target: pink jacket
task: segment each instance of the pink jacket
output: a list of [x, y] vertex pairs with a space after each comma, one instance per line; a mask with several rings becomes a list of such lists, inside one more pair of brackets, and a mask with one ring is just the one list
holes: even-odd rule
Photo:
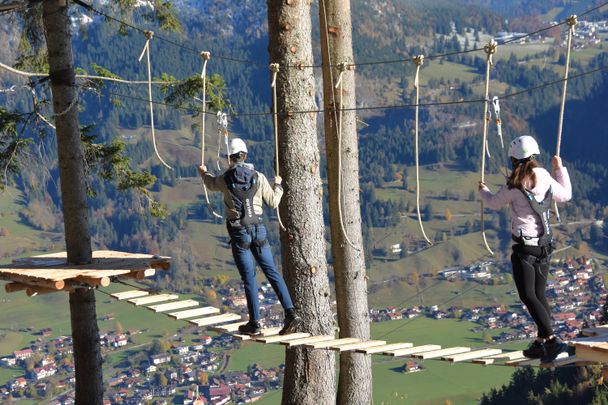
[[[480, 190], [480, 195], [484, 203], [488, 208], [497, 209], [508, 204], [511, 206], [511, 214], [512, 234], [516, 236], [522, 236], [537, 237], [542, 231], [542, 225], [539, 223], [539, 219], [532, 209], [526, 197], [522, 191], [518, 189], [509, 189], [504, 185], [496, 194], [492, 194], [490, 190], [486, 187]], [[570, 201], [572, 194], [572, 189], [567, 169], [564, 166], [556, 171], [556, 180], [552, 178], [549, 172], [543, 168], [534, 168], [536, 179], [536, 186], [530, 191], [538, 202], [543, 200], [547, 191], [551, 186], [553, 195], [553, 200], [560, 202]]]

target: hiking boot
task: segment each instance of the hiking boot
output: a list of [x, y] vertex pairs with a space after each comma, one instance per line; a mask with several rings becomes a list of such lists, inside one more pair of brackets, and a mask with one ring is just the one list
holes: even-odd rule
[[564, 352], [568, 352], [568, 345], [561, 340], [557, 337], [555, 337], [550, 340], [545, 342], [544, 345], [545, 351], [545, 355], [541, 359], [541, 363], [549, 363], [555, 360], [560, 353]]
[[283, 335], [295, 332], [299, 327], [302, 323], [302, 318], [297, 315], [298, 314], [292, 313], [287, 315], [286, 315], [283, 328], [279, 331], [279, 335]]
[[534, 340], [528, 347], [528, 348], [523, 350], [523, 355], [527, 358], [533, 359], [537, 359], [541, 358], [546, 355], [544, 344], [544, 343], [539, 342], [538, 340]]
[[252, 335], [250, 336], [259, 335], [261, 332], [261, 326], [259, 322], [255, 321], [250, 321], [245, 324], [238, 327], [238, 332], [241, 334]]

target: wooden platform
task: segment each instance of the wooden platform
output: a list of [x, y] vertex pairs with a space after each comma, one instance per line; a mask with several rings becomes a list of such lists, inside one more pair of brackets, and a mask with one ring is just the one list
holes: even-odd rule
[[[93, 251], [93, 262], [85, 265], [68, 265], [66, 252], [47, 254], [13, 260], [12, 264], [0, 266], [0, 280], [10, 281], [5, 287], [6, 292], [25, 291], [30, 296], [42, 293], [61, 291], [71, 291], [75, 288], [83, 285], [107, 287], [111, 282], [111, 277], [118, 277], [136, 279], [141, 279], [153, 275], [157, 269], [167, 270], [170, 266], [170, 257], [146, 254], [138, 254], [106, 250]], [[139, 297], [146, 295], [143, 291]]]

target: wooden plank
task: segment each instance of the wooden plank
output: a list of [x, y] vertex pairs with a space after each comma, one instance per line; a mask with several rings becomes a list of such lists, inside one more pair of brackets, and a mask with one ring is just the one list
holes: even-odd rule
[[278, 335], [263, 337], [255, 337], [254, 340], [260, 342], [267, 344], [278, 343], [285, 341], [293, 340], [303, 338], [310, 337], [310, 333], [292, 333], [283, 335]]
[[321, 335], [317, 336], [314, 336], [298, 339], [281, 342], [281, 344], [289, 347], [320, 342], [324, 342], [332, 340], [336, 340], [334, 336], [326, 335]]
[[471, 348], [467, 347], [452, 347], [443, 349], [420, 353], [414, 354], [413, 353], [412, 357], [422, 359], [432, 359], [455, 354], [458, 354], [471, 351]]
[[463, 361], [472, 360], [483, 357], [493, 355], [499, 354], [503, 351], [500, 349], [484, 349], [482, 350], [478, 350], [466, 353], [445, 356], [441, 359], [452, 362], [459, 362]]
[[575, 344], [576, 350], [576, 357], [583, 360], [596, 362], [597, 363], [608, 364], [608, 353], [600, 351], [594, 350], [594, 348]]
[[336, 346], [340, 344], [348, 344], [358, 342], [362, 341], [361, 340], [357, 338], [340, 338], [342, 339], [337, 339], [326, 341], [322, 341], [303, 345], [306, 347], [316, 349], [323, 349], [328, 348], [331, 346]]
[[[233, 335], [233, 336], [239, 340], [243, 341], [247, 341], [252, 340], [255, 338], [266, 336], [273, 336], [278, 335], [279, 331], [283, 328], [279, 327], [272, 327], [274, 328], [270, 328], [262, 329], [259, 334], [254, 336], [243, 334], [239, 334], [237, 333]], [[242, 324], [246, 324], [248, 322], [242, 322]]]
[[110, 285], [110, 278], [106, 276], [102, 277], [81, 276], [77, 276], [74, 280], [78, 282], [81, 282], [86, 284], [95, 286], [106, 287]]
[[5, 285], [5, 293], [9, 293], [26, 290], [29, 286], [26, 284], [19, 283], [15, 282], [10, 282], [6, 284]]
[[335, 346], [330, 347], [331, 350], [343, 352], [344, 351], [349, 351], [359, 349], [369, 348], [374, 347], [386, 345], [386, 341], [372, 340], [367, 341]]
[[111, 294], [111, 296], [119, 300], [125, 300], [135, 298], [137, 298], [149, 295], [149, 292], [138, 290], [130, 290], [128, 291], [120, 292]]
[[17, 282], [29, 285], [29, 286], [40, 287], [51, 289], [60, 290], [65, 287], [65, 283], [63, 280], [59, 280], [47, 279], [34, 276], [36, 275], [23, 274], [12, 272], [8, 272], [4, 270], [0, 270], [0, 279], [5, 280], [11, 282]]
[[207, 315], [218, 314], [220, 313], [220, 310], [217, 308], [209, 306], [193, 309], [178, 312], [174, 312], [167, 314], [171, 317], [175, 319], [185, 319], [190, 318]]
[[413, 343], [396, 343], [392, 344], [388, 344], [366, 348], [356, 349], [356, 352], [367, 354], [376, 354], [385, 352], [391, 350], [395, 350], [414, 347]]
[[487, 365], [494, 364], [495, 360], [496, 359], [486, 358], [479, 358], [471, 360], [473, 361], [471, 362], [475, 364]]
[[199, 302], [194, 300], [186, 300], [182, 301], [174, 302], [171, 303], [148, 306], [147, 308], [155, 312], [163, 312], [171, 310], [194, 307], [199, 305]]
[[541, 363], [540, 366], [542, 368], [556, 368], [565, 366], [569, 365], [584, 366], [590, 365], [597, 364], [597, 362], [587, 361], [588, 360], [583, 360], [576, 356], [568, 356], [568, 357], [557, 359], [550, 363]]
[[179, 296], [174, 294], [160, 294], [156, 295], [152, 295], [140, 298], [135, 298], [127, 300], [128, 302], [133, 304], [136, 306], [140, 306], [160, 302], [175, 300], [179, 298]]
[[216, 332], [223, 333], [229, 333], [238, 332], [238, 327], [247, 323], [247, 321], [242, 321], [240, 322], [232, 323], [228, 324], [215, 326], [210, 328], [212, 330]]
[[522, 366], [537, 366], [541, 363], [539, 359], [529, 359], [524, 357], [524, 358], [514, 360], [506, 361], [503, 365], [509, 366], [513, 366], [517, 367]]
[[189, 322], [198, 326], [212, 326], [210, 325], [225, 323], [241, 319], [240, 315], [229, 313], [219, 315], [191, 320]]
[[389, 356], [407, 356], [418, 353], [442, 349], [440, 345], [434, 345], [430, 344], [428, 345], [416, 346], [408, 348], [401, 349], [395, 350], [390, 350], [382, 353]]
[[499, 354], [483, 357], [487, 359], [498, 360], [514, 360], [524, 358], [523, 353], [523, 351], [513, 351], [511, 352], [504, 352]]

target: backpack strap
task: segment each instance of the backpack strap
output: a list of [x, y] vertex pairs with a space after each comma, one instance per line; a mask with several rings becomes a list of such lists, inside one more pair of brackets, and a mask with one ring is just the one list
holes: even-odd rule
[[[257, 225], [260, 221], [259, 217], [255, 214], [253, 203], [253, 199], [259, 188], [258, 175], [256, 171], [243, 166], [235, 165], [224, 174], [224, 179], [231, 197], [234, 207], [239, 213], [239, 221], [241, 226], [248, 227]], [[236, 170], [240, 170], [238, 182]]]
[[550, 187], [545, 194], [544, 199], [540, 202], [537, 201], [532, 193], [525, 189], [520, 190], [526, 197], [532, 209], [539, 219], [542, 227], [542, 233], [539, 237], [538, 246], [546, 246], [551, 244], [553, 238], [552, 236], [552, 232], [549, 220], [550, 214], [551, 203], [553, 195], [551, 187]]

